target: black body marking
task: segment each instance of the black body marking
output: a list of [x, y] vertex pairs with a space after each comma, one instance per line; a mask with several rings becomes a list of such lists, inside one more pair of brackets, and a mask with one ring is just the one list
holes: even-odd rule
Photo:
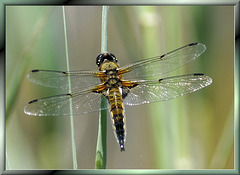
[[[115, 107], [110, 109], [110, 111], [112, 111], [116, 109], [120, 109], [123, 110], [122, 106], [121, 108], [116, 106]], [[123, 115], [121, 114], [117, 114], [120, 115], [123, 117]]]
[[118, 72], [118, 71], [115, 67], [114, 69], [106, 70], [105, 69], [105, 74], [108, 74], [109, 72], [113, 72], [113, 74], [117, 74]]
[[[123, 116], [121, 115], [117, 114], [119, 115], [115, 115], [113, 116], [115, 124], [114, 125], [116, 130], [116, 134], [119, 141], [121, 152], [124, 151], [125, 151], [124, 145], [125, 133], [124, 124], [123, 120]], [[122, 118], [119, 120], [115, 119], [118, 117], [121, 117], [122, 116]]]

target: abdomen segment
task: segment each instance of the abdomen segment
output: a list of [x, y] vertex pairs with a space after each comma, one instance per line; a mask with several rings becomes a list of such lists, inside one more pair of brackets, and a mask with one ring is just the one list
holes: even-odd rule
[[124, 109], [122, 101], [122, 95], [119, 88], [112, 88], [110, 89], [109, 90], [109, 96], [108, 96], [110, 107], [110, 111], [113, 125], [114, 133], [115, 131], [115, 136], [117, 140], [119, 143], [121, 151], [125, 151], [124, 144], [126, 138], [125, 123]]

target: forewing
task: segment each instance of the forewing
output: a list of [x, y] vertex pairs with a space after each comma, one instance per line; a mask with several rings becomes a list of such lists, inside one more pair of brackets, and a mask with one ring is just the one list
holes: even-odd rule
[[206, 50], [206, 46], [204, 44], [200, 43], [192, 43], [177, 49], [161, 56], [151, 58], [147, 59], [134, 63], [130, 65], [124, 66], [119, 69], [119, 74], [123, 73], [124, 80], [125, 79], [130, 80], [141, 79], [144, 77], [150, 77], [166, 73], [174, 70], [179, 67], [183, 66], [183, 65], [188, 63], [193, 60], [199, 56]]
[[29, 115], [40, 116], [63, 116], [78, 115], [85, 114], [91, 112], [98, 111], [102, 109], [105, 109], [109, 108], [107, 107], [100, 108], [101, 100], [101, 93], [97, 93], [91, 92], [91, 90], [90, 89], [78, 93], [66, 94], [59, 95], [43, 98], [38, 99], [30, 102], [25, 106], [24, 111], [25, 113]]
[[77, 71], [65, 72], [61, 71], [43, 70], [32, 70], [28, 75], [28, 79], [32, 82], [40, 85], [53, 88], [68, 89], [76, 90], [83, 89], [94, 86], [100, 84], [99, 74], [101, 74], [101, 72], [89, 71]]
[[123, 101], [125, 105], [137, 105], [154, 102], [158, 102], [167, 100], [171, 99], [196, 91], [205, 87], [211, 84], [213, 80], [209, 77], [203, 74], [188, 74], [190, 75], [185, 75], [166, 78], [165, 78], [158, 80], [148, 80], [136, 81], [137, 85], [137, 86], [130, 89], [130, 91]]

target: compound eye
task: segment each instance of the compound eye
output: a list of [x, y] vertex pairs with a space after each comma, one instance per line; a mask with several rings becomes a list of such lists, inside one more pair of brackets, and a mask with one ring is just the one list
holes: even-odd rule
[[103, 61], [103, 54], [101, 54], [97, 56], [96, 61], [97, 66], [99, 67]]
[[112, 58], [112, 62], [113, 61], [117, 63], [118, 60], [117, 59], [114, 54], [110, 53], [109, 53]]
[[109, 53], [112, 57], [116, 58], [114, 54], [110, 53]]

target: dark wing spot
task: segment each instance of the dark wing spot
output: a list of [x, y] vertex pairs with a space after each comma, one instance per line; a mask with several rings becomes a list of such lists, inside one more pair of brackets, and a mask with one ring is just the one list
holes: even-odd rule
[[194, 76], [201, 76], [205, 74], [199, 73], [195, 73]]
[[197, 45], [199, 43], [197, 42], [189, 44], [189, 46]]
[[131, 87], [129, 88], [133, 88], [139, 85], [140, 84], [135, 83], [137, 84], [135, 84]]
[[160, 79], [158, 80], [160, 84], [161, 82], [161, 81], [164, 79]]
[[165, 54], [163, 55], [161, 55], [160, 58], [161, 59], [167, 55]]
[[68, 74], [66, 72], [61, 72], [66, 75]]
[[39, 72], [41, 70], [33, 70], [30, 72]]
[[130, 91], [128, 87], [122, 87], [122, 97], [123, 99], [128, 95], [129, 91]]
[[31, 101], [30, 100], [29, 104], [39, 101], [36, 99]]

